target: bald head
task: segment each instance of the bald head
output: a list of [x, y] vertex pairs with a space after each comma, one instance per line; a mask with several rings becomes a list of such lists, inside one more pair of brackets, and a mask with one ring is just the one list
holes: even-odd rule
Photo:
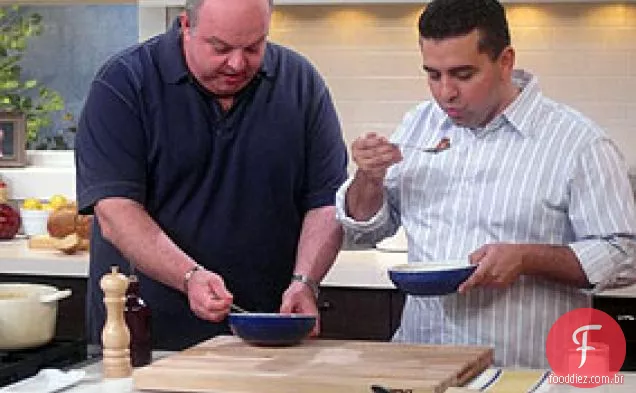
[[236, 4], [241, 3], [245, 3], [245, 5], [254, 5], [259, 6], [267, 3], [270, 13], [274, 7], [273, 0], [229, 0], [231, 1], [223, 0], [186, 0], [185, 11], [191, 24], [191, 28], [195, 27], [198, 21], [198, 15], [201, 8], [202, 4], [206, 2], [223, 3], [232, 3]]
[[236, 93], [246, 86], [259, 70], [264, 57], [272, 12], [271, 0], [188, 0], [189, 11], [181, 14], [181, 26], [183, 49], [187, 66], [200, 84], [209, 91], [229, 102]]

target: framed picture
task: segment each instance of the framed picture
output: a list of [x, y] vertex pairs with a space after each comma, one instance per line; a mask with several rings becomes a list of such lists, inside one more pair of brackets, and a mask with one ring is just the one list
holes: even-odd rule
[[26, 165], [26, 152], [25, 148], [26, 130], [26, 123], [24, 114], [13, 112], [0, 112], [0, 167], [22, 167]]

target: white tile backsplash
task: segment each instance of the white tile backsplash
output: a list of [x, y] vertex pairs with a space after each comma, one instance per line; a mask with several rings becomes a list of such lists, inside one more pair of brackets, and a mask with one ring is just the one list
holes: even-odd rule
[[[422, 4], [384, 4], [276, 5], [271, 32], [271, 40], [294, 48], [307, 56], [324, 75], [331, 89], [342, 123], [347, 144], [366, 131], [373, 131], [388, 135], [393, 131], [406, 111], [418, 101], [429, 96], [419, 57], [416, 24]], [[534, 3], [505, 4], [509, 18], [513, 44], [517, 52], [517, 65], [538, 75], [545, 94], [581, 111], [605, 128], [618, 144], [631, 168], [636, 168], [636, 6], [634, 2], [612, 3]], [[39, 189], [18, 179], [15, 184], [26, 189], [15, 191], [21, 196], [43, 196], [55, 192], [74, 194], [74, 174], [68, 169], [60, 168], [52, 175], [34, 172]], [[168, 20], [175, 16], [177, 10], [156, 10], [146, 7], [140, 14], [140, 39], [158, 33]], [[15, 170], [9, 170], [11, 179], [15, 179]]]
[[[429, 96], [418, 50], [416, 23], [422, 6], [415, 4], [299, 6], [277, 6], [271, 36], [273, 41], [293, 47], [308, 57], [324, 75], [330, 87], [343, 124], [345, 138], [349, 144], [359, 135], [368, 130], [389, 134], [400, 121], [404, 112], [416, 102]], [[636, 3], [608, 4], [585, 3], [563, 4], [529, 4], [506, 4], [513, 44], [517, 52], [517, 65], [536, 74], [546, 95], [574, 107], [601, 125], [618, 142], [630, 166], [636, 167], [636, 65]]]

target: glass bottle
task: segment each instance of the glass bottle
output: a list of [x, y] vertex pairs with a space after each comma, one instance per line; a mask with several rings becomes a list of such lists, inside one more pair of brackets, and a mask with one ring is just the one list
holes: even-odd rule
[[135, 275], [129, 275], [129, 285], [126, 294], [126, 299], [124, 311], [125, 320], [128, 326], [130, 333], [130, 344], [131, 362], [133, 367], [138, 367], [146, 365], [151, 362], [152, 354], [151, 315], [151, 310], [145, 302], [140, 296], [140, 291], [138, 277]]
[[21, 222], [21, 217], [19, 211], [12, 206], [9, 201], [8, 188], [5, 182], [0, 179], [0, 239], [6, 240], [14, 238], [20, 228]]

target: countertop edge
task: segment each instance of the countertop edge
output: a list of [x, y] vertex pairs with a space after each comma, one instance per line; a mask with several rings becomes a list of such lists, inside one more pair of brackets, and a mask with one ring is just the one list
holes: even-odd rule
[[[0, 242], [0, 274], [45, 276], [79, 278], [88, 278], [89, 264], [89, 255], [86, 251], [72, 255], [66, 255], [58, 251], [38, 250], [28, 249], [25, 237]], [[364, 289], [396, 289], [388, 276], [388, 268], [398, 264], [407, 263], [407, 252], [384, 252], [373, 249], [352, 251], [344, 250], [339, 253], [335, 263], [322, 280], [321, 287], [359, 288]], [[636, 284], [624, 287], [608, 289], [594, 294], [600, 297], [619, 297], [636, 298]]]

